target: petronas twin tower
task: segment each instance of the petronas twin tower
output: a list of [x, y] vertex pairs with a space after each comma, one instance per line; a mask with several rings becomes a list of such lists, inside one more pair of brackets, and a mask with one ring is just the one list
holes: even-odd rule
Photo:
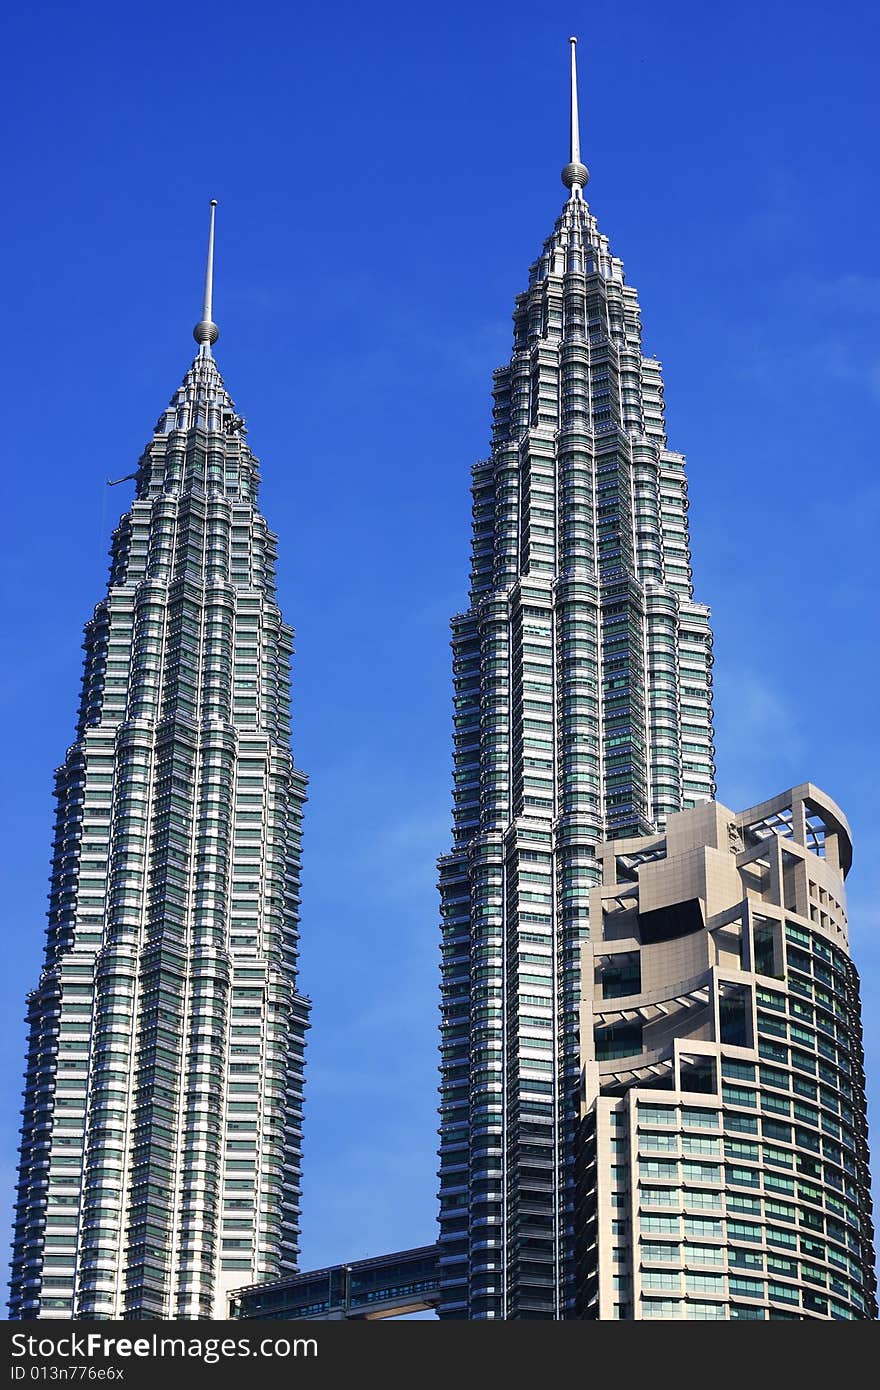
[[[30, 1024], [11, 1298], [13, 1318], [225, 1318], [229, 1290], [291, 1275], [296, 1268], [299, 1228], [303, 1054], [309, 1002], [297, 991], [300, 835], [306, 780], [290, 757], [289, 669], [293, 638], [275, 603], [275, 539], [257, 507], [258, 466], [212, 355], [213, 214], [199, 351], [138, 464], [135, 499], [114, 533], [109, 589], [86, 628], [86, 657], [77, 736], [60, 771], [45, 967], [29, 1003]], [[642, 354], [638, 298], [584, 200], [573, 39], [571, 160], [562, 172], [568, 200], [515, 305], [513, 357], [495, 375], [491, 457], [475, 467], [470, 607], [454, 619], [454, 846], [439, 862], [442, 901], [439, 1310], [441, 1318], [500, 1319], [580, 1317], [576, 1308], [578, 1094], [584, 1061], [582, 961], [590, 934], [590, 895], [602, 885], [602, 843], [658, 835], [670, 816], [712, 799], [714, 788], [709, 611], [692, 596], [684, 458], [667, 447], [660, 363]]]
[[275, 600], [275, 538], [257, 507], [258, 464], [210, 350], [219, 333], [211, 320], [212, 210], [205, 306], [195, 333], [199, 353], [160, 420], [137, 468], [135, 500], [114, 531], [109, 588], [86, 627], [84, 675], [76, 739], [57, 775], [57, 810], [45, 963], [37, 990], [29, 998], [30, 1025], [12, 1280], [12, 1317], [223, 1317], [227, 1288], [295, 1268], [299, 1225], [303, 1051], [309, 1004], [297, 991], [300, 837], [306, 778], [294, 765], [289, 745], [291, 633]]
[[643, 355], [638, 300], [583, 197], [589, 173], [580, 160], [572, 43], [572, 158], [561, 174], [571, 196], [515, 304], [513, 358], [495, 374], [492, 453], [473, 473], [474, 521], [469, 611], [454, 620], [454, 850], [440, 862], [443, 933], [441, 1061], [441, 1247], [444, 1257], [441, 1314], [474, 1317], [564, 1317], [571, 1304], [574, 1094], [579, 1076], [580, 948], [589, 933], [589, 891], [599, 881], [598, 842], [645, 833], [714, 792], [708, 609], [692, 601], [684, 459], [667, 448], [660, 363]]

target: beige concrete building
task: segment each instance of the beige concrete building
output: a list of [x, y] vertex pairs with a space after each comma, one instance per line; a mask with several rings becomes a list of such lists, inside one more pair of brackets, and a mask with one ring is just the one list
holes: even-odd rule
[[841, 809], [813, 784], [804, 784], [740, 814], [713, 801], [670, 816], [665, 832], [601, 845], [602, 884], [591, 893], [592, 940], [583, 946], [581, 1018], [581, 1106], [576, 1228], [579, 1316], [602, 1319], [867, 1319], [877, 1315], [858, 977], [849, 956], [844, 881], [852, 860], [851, 833]]

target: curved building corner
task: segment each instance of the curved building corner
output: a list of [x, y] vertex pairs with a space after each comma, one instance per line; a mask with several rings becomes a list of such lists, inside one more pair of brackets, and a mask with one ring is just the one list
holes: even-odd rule
[[808, 782], [739, 814], [713, 801], [670, 816], [664, 832], [601, 845], [602, 881], [591, 893], [592, 940], [582, 946], [581, 1079], [576, 1224], [578, 1316], [589, 1319], [871, 1319], [877, 1316], [859, 984], [849, 953], [844, 880], [852, 861], [851, 835], [843, 812], [820, 790]]

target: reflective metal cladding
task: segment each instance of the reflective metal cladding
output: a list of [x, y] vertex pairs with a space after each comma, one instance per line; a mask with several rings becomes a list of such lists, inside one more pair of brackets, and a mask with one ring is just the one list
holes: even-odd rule
[[113, 534], [109, 586], [85, 628], [85, 662], [77, 731], [56, 779], [57, 807], [45, 960], [38, 986], [28, 999], [29, 1036], [10, 1307], [12, 1318], [226, 1317], [228, 1288], [295, 1270], [299, 1227], [303, 1048], [309, 1005], [297, 991], [300, 837], [306, 782], [290, 756], [290, 631], [275, 599], [276, 539], [257, 507], [258, 464], [212, 355], [213, 204], [204, 308], [195, 336], [200, 349], [137, 464], [135, 498]]

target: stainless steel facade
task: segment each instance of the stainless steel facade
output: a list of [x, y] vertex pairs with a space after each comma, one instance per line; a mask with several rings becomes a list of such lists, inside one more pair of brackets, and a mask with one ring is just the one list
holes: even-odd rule
[[709, 613], [693, 599], [684, 459], [666, 445], [661, 363], [642, 354], [639, 302], [583, 196], [588, 173], [580, 160], [573, 72], [571, 158], [562, 175], [570, 194], [515, 306], [513, 356], [495, 375], [491, 456], [474, 467], [470, 607], [453, 620], [454, 720], [454, 845], [440, 861], [442, 921], [440, 1316], [446, 1318], [563, 1318], [573, 1315], [573, 1155], [579, 1063], [580, 949], [589, 932], [589, 893], [601, 874], [595, 846], [605, 839], [651, 833], [672, 813], [714, 796]]
[[306, 782], [291, 757], [289, 696], [292, 637], [275, 600], [276, 540], [257, 506], [258, 464], [210, 350], [218, 331], [211, 320], [212, 242], [197, 354], [137, 466], [134, 500], [113, 534], [109, 588], [85, 628], [85, 665], [76, 738], [56, 776], [57, 809], [44, 968], [27, 1005], [30, 1023], [10, 1305], [12, 1318], [225, 1317], [228, 1287], [295, 1271], [298, 1248], [303, 1050], [309, 1003], [297, 991], [300, 837]]

